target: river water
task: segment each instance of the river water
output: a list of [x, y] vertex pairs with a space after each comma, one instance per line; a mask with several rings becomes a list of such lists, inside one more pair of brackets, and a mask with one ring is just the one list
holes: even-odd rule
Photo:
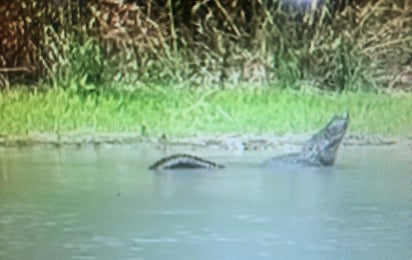
[[226, 169], [213, 171], [151, 172], [146, 169], [152, 162], [167, 154], [161, 150], [137, 145], [94, 148], [0, 148], [0, 259], [412, 259], [412, 159], [410, 147], [405, 146], [369, 147], [346, 146], [341, 148], [335, 167], [326, 168], [300, 168], [296, 167], [268, 169], [260, 167], [261, 162], [272, 156], [273, 151], [235, 152], [197, 149], [196, 154], [226, 165]]

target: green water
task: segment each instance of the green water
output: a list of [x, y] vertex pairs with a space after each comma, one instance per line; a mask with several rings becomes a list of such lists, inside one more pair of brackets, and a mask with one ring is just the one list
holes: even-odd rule
[[412, 160], [410, 146], [374, 147], [342, 147], [336, 165], [331, 168], [283, 168], [265, 169], [260, 167], [260, 163], [271, 156], [273, 152], [234, 152], [210, 150], [187, 151], [227, 165], [227, 169], [209, 172], [197, 171], [166, 173], [150, 173], [146, 167], [167, 153], [144, 146], [120, 146], [111, 147], [75, 149], [71, 148], [0, 148], [0, 259], [265, 259], [412, 259]]

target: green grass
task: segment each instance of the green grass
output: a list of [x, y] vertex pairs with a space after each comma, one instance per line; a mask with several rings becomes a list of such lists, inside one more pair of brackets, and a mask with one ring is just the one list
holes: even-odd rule
[[168, 136], [179, 136], [230, 133], [271, 133], [275, 134], [292, 133], [303, 133], [313, 131], [321, 127], [336, 113], [349, 110], [351, 117], [350, 131], [358, 133], [381, 134], [411, 134], [412, 110], [412, 94], [396, 95], [369, 93], [318, 94], [312, 93], [294, 92], [290, 90], [237, 89], [233, 90], [196, 90], [169, 88], [165, 86], [131, 91], [104, 91], [98, 95], [81, 95], [61, 90], [52, 90], [44, 92], [36, 92], [24, 90], [14, 90], [0, 94], [0, 135], [23, 135], [29, 132], [45, 132], [62, 133], [74, 130], [81, 133], [118, 132], [131, 132], [149, 136], [158, 136], [164, 134]]

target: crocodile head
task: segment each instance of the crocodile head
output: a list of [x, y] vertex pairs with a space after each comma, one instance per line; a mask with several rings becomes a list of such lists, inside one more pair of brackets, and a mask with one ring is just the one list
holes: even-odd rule
[[349, 113], [345, 112], [340, 115], [335, 115], [327, 125], [322, 129], [314, 135], [304, 145], [301, 151], [300, 156], [306, 163], [310, 165], [325, 166], [329, 166], [334, 164], [339, 146], [344, 135], [347, 129], [349, 122]]

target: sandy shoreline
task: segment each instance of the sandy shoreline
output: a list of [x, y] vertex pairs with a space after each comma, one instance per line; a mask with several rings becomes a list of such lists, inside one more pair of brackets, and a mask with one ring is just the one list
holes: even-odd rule
[[[177, 138], [145, 137], [137, 133], [67, 133], [63, 134], [47, 133], [28, 133], [27, 135], [21, 136], [4, 136], [0, 135], [0, 147], [40, 146], [87, 146], [112, 145], [149, 144], [165, 146], [188, 146], [220, 149], [227, 150], [262, 150], [277, 149], [281, 146], [291, 146], [300, 145], [309, 138], [313, 134], [300, 134], [274, 135], [264, 134], [265, 135], [243, 134], [207, 135]], [[412, 146], [412, 136], [394, 136], [372, 135], [365, 135], [353, 133], [348, 133], [343, 140], [343, 145], [353, 145], [384, 146], [406, 144]]]

